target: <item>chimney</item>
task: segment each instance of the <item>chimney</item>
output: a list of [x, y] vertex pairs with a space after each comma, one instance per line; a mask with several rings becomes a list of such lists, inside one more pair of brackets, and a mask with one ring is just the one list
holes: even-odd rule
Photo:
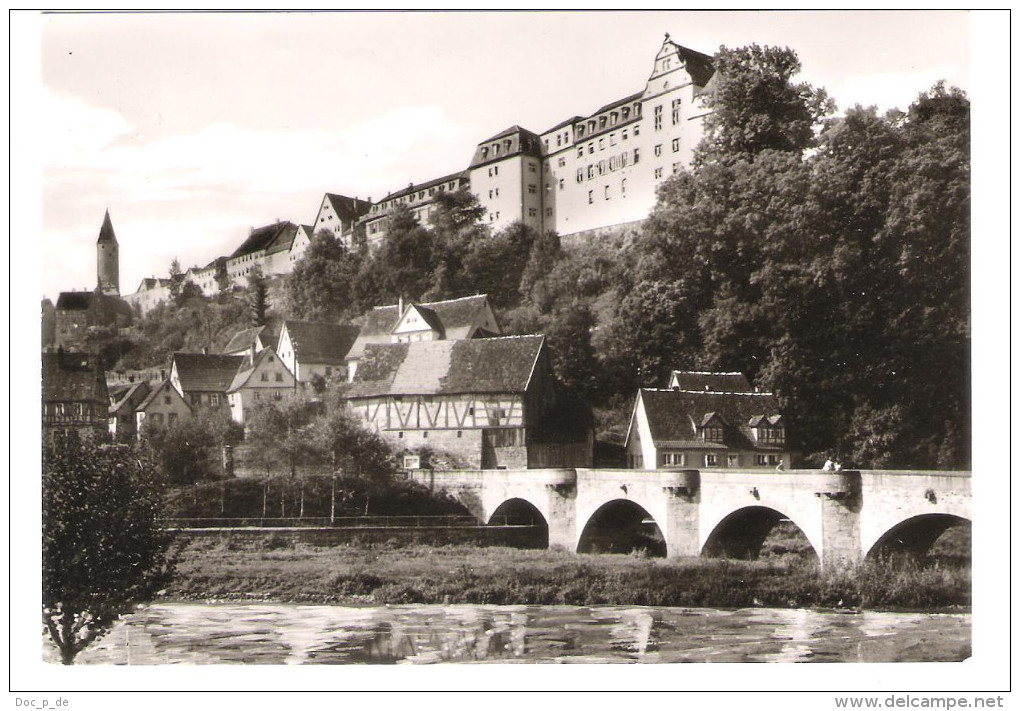
[[209, 351], [208, 346], [203, 346], [202, 349], [202, 354], [207, 356]]
[[404, 304], [402, 294], [398, 298], [398, 317], [402, 316], [404, 309]]

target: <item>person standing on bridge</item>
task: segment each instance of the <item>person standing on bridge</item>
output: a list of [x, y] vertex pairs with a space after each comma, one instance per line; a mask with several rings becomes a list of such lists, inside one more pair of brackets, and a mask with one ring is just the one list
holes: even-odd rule
[[778, 464], [777, 465], [775, 470], [778, 471], [784, 471], [784, 463], [782, 459], [780, 459]]
[[831, 457], [826, 459], [826, 460], [823, 466], [823, 471], [833, 471], [835, 468], [835, 464]]

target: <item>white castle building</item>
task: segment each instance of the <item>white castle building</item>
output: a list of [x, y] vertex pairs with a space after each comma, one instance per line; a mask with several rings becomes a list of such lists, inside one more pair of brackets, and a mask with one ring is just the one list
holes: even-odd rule
[[[554, 231], [564, 236], [645, 220], [655, 203], [657, 187], [670, 175], [689, 165], [703, 134], [703, 119], [708, 112], [700, 99], [713, 88], [715, 72], [710, 56], [676, 44], [667, 33], [643, 88], [583, 116], [574, 116], [538, 134], [515, 125], [477, 143], [467, 169], [394, 191], [377, 202], [326, 192], [311, 226], [282, 222], [255, 229], [230, 256], [216, 258], [205, 267], [188, 269], [184, 278], [197, 284], [206, 295], [214, 295], [223, 287], [242, 286], [256, 268], [267, 276], [289, 274], [314, 234], [325, 229], [352, 247], [356, 231], [363, 229], [369, 245], [377, 245], [385, 235], [390, 214], [398, 207], [407, 207], [423, 225], [428, 223], [437, 193], [469, 189], [486, 210], [485, 219], [494, 231], [519, 221], [540, 231]], [[145, 311], [168, 296], [165, 280], [144, 279], [137, 293], [127, 298]]]

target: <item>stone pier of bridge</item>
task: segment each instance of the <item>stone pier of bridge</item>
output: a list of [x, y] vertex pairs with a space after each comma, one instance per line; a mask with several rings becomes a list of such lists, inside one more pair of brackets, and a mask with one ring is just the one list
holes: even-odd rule
[[612, 506], [633, 508], [654, 521], [663, 535], [668, 556], [722, 555], [736, 557], [754, 557], [772, 526], [780, 520], [791, 520], [805, 536], [826, 570], [858, 562], [879, 550], [904, 550], [922, 554], [946, 528], [971, 519], [970, 472], [933, 471], [845, 471], [793, 470], [784, 472], [719, 468], [698, 470], [562, 469], [423, 471], [411, 473], [414, 479], [434, 489], [449, 492], [483, 523], [522, 504], [540, 515], [548, 526], [549, 546], [576, 552], [600, 511]]

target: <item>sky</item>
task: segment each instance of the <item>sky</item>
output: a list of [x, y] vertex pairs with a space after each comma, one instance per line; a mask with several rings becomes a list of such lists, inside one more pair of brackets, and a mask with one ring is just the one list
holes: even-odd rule
[[95, 240], [108, 208], [120, 246], [121, 293], [132, 293], [144, 276], [165, 276], [174, 257], [186, 268], [232, 252], [253, 228], [279, 220], [312, 223], [325, 191], [376, 199], [410, 184], [465, 169], [477, 143], [515, 123], [536, 132], [641, 89], [666, 31], [676, 42], [711, 55], [720, 45], [735, 47], [753, 43], [792, 47], [802, 60], [801, 80], [826, 88], [842, 110], [856, 103], [903, 108], [939, 79], [969, 90], [969, 18], [966, 12], [760, 12], [284, 13], [262, 14], [49, 14], [38, 18], [39, 56], [24, 56], [27, 67], [38, 61], [37, 121], [45, 140], [38, 142], [41, 194], [41, 275], [43, 295], [54, 299], [61, 290], [95, 288]]

